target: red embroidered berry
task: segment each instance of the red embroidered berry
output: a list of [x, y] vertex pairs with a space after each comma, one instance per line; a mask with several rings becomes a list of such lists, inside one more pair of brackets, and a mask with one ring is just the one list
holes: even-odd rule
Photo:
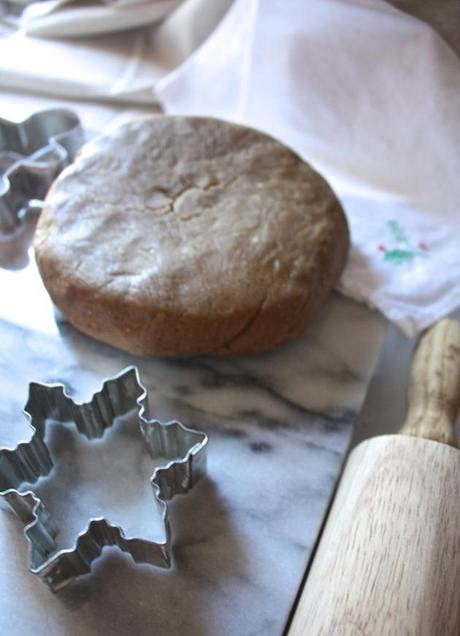
[[418, 244], [419, 249], [423, 251], [429, 251], [429, 247], [428, 246], [425, 242], [421, 241]]
[[380, 244], [378, 247], [378, 250], [382, 252], [385, 252], [386, 251], [386, 247], [384, 245]]

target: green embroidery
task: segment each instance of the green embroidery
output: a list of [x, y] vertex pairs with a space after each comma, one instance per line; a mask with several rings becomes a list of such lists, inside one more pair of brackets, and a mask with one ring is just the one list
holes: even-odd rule
[[415, 254], [412, 251], [408, 250], [399, 249], [395, 248], [396, 249], [385, 250], [384, 260], [394, 264], [399, 264], [407, 262], [411, 262], [414, 258]]
[[387, 226], [392, 236], [394, 247], [388, 248], [382, 244], [377, 248], [384, 253], [384, 261], [397, 265], [411, 262], [417, 257], [427, 258], [428, 247], [425, 242], [420, 242], [416, 248], [412, 248], [409, 243], [409, 241], [403, 229], [395, 219], [391, 219], [387, 221]]
[[394, 240], [397, 242], [401, 242], [408, 243], [407, 238], [403, 230], [396, 220], [392, 219], [387, 221], [387, 225], [393, 235]]

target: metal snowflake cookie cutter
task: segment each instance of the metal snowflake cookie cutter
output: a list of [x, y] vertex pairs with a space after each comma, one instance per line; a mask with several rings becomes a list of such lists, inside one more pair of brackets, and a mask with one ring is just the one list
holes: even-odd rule
[[52, 109], [38, 112], [21, 122], [17, 123], [0, 118], [0, 234], [10, 234], [21, 225], [22, 219], [29, 209], [41, 209], [44, 198], [52, 182], [63, 168], [71, 162], [84, 140], [84, 134], [78, 117], [73, 111], [65, 109]]
[[[88, 403], [77, 404], [66, 394], [64, 385], [31, 383], [29, 387], [29, 397], [24, 410], [33, 431], [30, 441], [22, 442], [14, 449], [0, 449], [0, 497], [25, 524], [24, 534], [29, 544], [29, 570], [47, 584], [52, 591], [57, 591], [73, 579], [90, 571], [92, 562], [101, 554], [103, 547], [116, 545], [123, 551], [129, 553], [135, 562], [149, 564], [163, 568], [170, 568], [172, 544], [167, 501], [177, 494], [187, 492], [206, 472], [206, 451], [208, 439], [204, 433], [187, 428], [177, 421], [165, 423], [149, 419], [147, 391], [140, 382], [137, 368], [129, 367], [114, 377], [105, 381], [100, 391], [96, 392]], [[41, 477], [49, 474], [53, 466], [53, 461], [44, 440], [47, 421], [51, 419], [58, 422], [73, 422], [78, 432], [90, 440], [102, 437], [106, 429], [111, 427], [117, 417], [128, 413], [137, 408], [140, 432], [153, 456], [169, 459], [166, 465], [156, 468], [150, 480], [153, 491], [153, 496], [164, 525], [164, 542], [159, 542], [133, 537], [126, 537], [121, 527], [114, 526], [105, 518], [91, 518], [86, 530], [78, 535], [73, 548], [58, 551], [55, 541], [58, 531], [41, 500], [31, 491], [22, 492], [18, 490], [23, 483], [34, 483]]]

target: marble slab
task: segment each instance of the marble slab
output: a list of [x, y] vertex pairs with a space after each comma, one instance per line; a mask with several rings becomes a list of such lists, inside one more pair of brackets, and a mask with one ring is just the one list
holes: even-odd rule
[[[178, 419], [209, 434], [208, 475], [187, 496], [180, 496], [170, 504], [174, 539], [174, 564], [170, 572], [134, 564], [128, 556], [107, 547], [91, 573], [54, 595], [27, 571], [27, 548], [19, 521], [11, 514], [0, 510], [0, 634], [95, 635], [218, 635], [282, 634], [351, 436], [382, 339], [384, 322], [376, 314], [334, 293], [306, 334], [282, 350], [253, 357], [233, 359], [149, 360], [129, 356], [78, 333], [55, 313], [39, 278], [28, 246], [33, 229], [32, 219], [14, 244], [3, 241], [0, 247], [0, 444], [11, 447], [31, 434], [22, 412], [30, 380], [65, 383], [75, 400], [88, 399], [105, 378], [135, 363], [148, 390], [152, 415], [164, 419]], [[51, 475], [34, 486], [60, 526], [59, 547], [69, 547], [90, 516], [104, 516], [133, 532], [160, 538], [161, 530], [147, 481], [154, 466], [141, 441], [133, 420], [127, 417], [97, 442], [85, 442], [70, 425], [51, 427], [47, 441], [60, 459]]]

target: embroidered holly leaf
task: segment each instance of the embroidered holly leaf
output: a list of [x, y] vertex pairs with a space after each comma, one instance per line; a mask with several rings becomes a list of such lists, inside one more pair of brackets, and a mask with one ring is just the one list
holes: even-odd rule
[[413, 251], [406, 249], [402, 249], [394, 248], [396, 249], [385, 250], [384, 260], [394, 264], [398, 264], [410, 262], [414, 259], [415, 254]]
[[428, 253], [429, 249], [427, 244], [423, 241], [419, 241], [417, 248], [412, 247], [403, 229], [395, 219], [391, 219], [385, 222], [392, 235], [393, 242], [396, 246], [388, 249], [384, 244], [379, 244], [377, 249], [383, 253], [385, 262], [397, 265], [405, 263], [412, 263], [416, 257], [428, 257]]
[[392, 234], [395, 241], [401, 243], [408, 243], [407, 237], [404, 232], [404, 231], [397, 221], [393, 219], [389, 219], [387, 223], [389, 229]]

